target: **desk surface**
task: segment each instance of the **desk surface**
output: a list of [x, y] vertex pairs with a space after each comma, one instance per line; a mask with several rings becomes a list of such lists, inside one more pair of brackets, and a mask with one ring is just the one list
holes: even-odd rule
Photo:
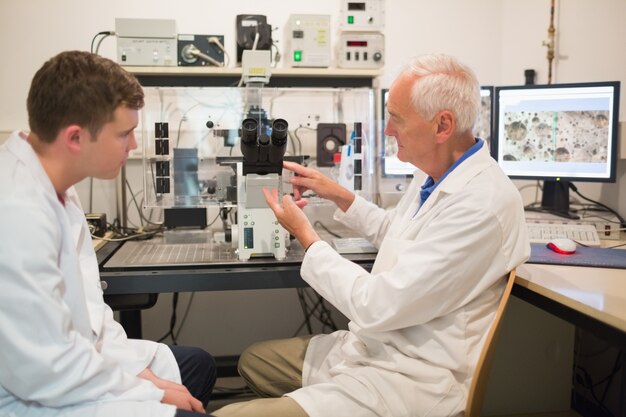
[[[557, 265], [525, 264], [517, 269], [515, 295], [573, 323], [594, 330], [599, 326], [608, 337], [617, 338], [626, 346], [626, 270]], [[300, 260], [290, 257], [286, 260], [278, 262], [274, 260], [209, 264], [194, 267], [186, 266], [137, 270], [101, 270], [101, 279], [106, 282], [105, 294], [125, 294], [258, 289], [292, 288], [305, 287], [306, 283], [300, 277]], [[367, 269], [371, 268], [375, 254], [345, 255]], [[98, 252], [99, 258], [108, 259], [106, 247]], [[302, 250], [295, 246], [293, 255], [298, 258], [295, 253]]]
[[[291, 288], [308, 287], [299, 274], [304, 251], [297, 241], [292, 242], [287, 258], [279, 261], [272, 258], [253, 258], [248, 261], [238, 261], [234, 251], [229, 245], [199, 244], [200, 251], [190, 256], [187, 252], [176, 255], [175, 262], [171, 262], [170, 256], [159, 256], [153, 265], [133, 265], [136, 259], [146, 260], [145, 254], [151, 257], [159, 254], [159, 248], [165, 241], [160, 238], [155, 238], [149, 241], [135, 242], [128, 246], [131, 250], [119, 249], [120, 244], [108, 244], [97, 252], [101, 278], [106, 295], [207, 291]], [[368, 270], [373, 266], [375, 254], [346, 254], [344, 256]], [[144, 247], [145, 251], [137, 251], [138, 247]], [[197, 254], [206, 261], [196, 259]]]
[[517, 273], [516, 284], [563, 305], [609, 325], [626, 333], [626, 270], [584, 267], [577, 267], [554, 265], [524, 264], [518, 268]]

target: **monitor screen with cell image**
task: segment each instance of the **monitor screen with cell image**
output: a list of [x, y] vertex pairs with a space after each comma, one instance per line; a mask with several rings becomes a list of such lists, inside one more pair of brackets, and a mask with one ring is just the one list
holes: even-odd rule
[[494, 157], [507, 175], [514, 179], [535, 179], [544, 181], [541, 207], [545, 210], [568, 217], [577, 217], [569, 212], [569, 182], [576, 181], [615, 182], [616, 171], [620, 82], [595, 82], [589, 83], [512, 86], [495, 87], [495, 127], [491, 150]]

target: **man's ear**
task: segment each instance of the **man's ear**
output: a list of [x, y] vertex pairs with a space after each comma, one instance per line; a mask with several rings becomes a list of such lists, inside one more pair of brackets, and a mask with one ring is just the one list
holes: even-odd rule
[[436, 118], [437, 124], [437, 130], [436, 134], [438, 142], [441, 143], [445, 142], [449, 137], [451, 137], [456, 129], [456, 122], [453, 113], [447, 110], [443, 110], [437, 114]]
[[60, 139], [68, 150], [73, 153], [77, 153], [80, 152], [82, 143], [88, 138], [85, 137], [86, 131], [77, 125], [69, 125], [61, 130], [60, 135]]

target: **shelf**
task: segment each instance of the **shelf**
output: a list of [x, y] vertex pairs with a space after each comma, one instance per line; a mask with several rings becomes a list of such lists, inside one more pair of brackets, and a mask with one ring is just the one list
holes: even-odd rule
[[[236, 86], [241, 76], [242, 68], [204, 67], [124, 66], [126, 70], [135, 75], [144, 86]], [[382, 70], [376, 69], [309, 68], [272, 68], [270, 82], [267, 87], [367, 87], [372, 88], [374, 79], [382, 74]]]
[[[241, 76], [242, 68], [191, 66], [184, 67], [148, 66], [124, 66], [125, 70], [136, 75], [175, 75], [179, 76], [200, 75], [209, 77], [216, 76]], [[271, 75], [277, 77], [325, 77], [329, 78], [342, 77], [374, 78], [382, 74], [381, 70], [375, 69], [352, 69], [330, 68], [271, 68]]]

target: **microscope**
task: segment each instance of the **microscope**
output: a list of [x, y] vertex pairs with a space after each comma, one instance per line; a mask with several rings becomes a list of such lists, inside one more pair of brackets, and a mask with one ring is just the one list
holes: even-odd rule
[[270, 126], [266, 119], [249, 117], [243, 120], [241, 127], [241, 140], [240, 144], [243, 157], [243, 161], [236, 164], [237, 176], [237, 210], [238, 224], [231, 225], [233, 247], [237, 243], [237, 255], [239, 260], [248, 260], [252, 257], [263, 256], [272, 256], [281, 261], [286, 257], [286, 246], [289, 240], [289, 236], [285, 229], [279, 224], [273, 212], [268, 206], [263, 193], [263, 188], [272, 189], [278, 189], [278, 193], [282, 196], [282, 186], [281, 182], [283, 159], [286, 150], [288, 131], [288, 122], [283, 119], [275, 119]]

